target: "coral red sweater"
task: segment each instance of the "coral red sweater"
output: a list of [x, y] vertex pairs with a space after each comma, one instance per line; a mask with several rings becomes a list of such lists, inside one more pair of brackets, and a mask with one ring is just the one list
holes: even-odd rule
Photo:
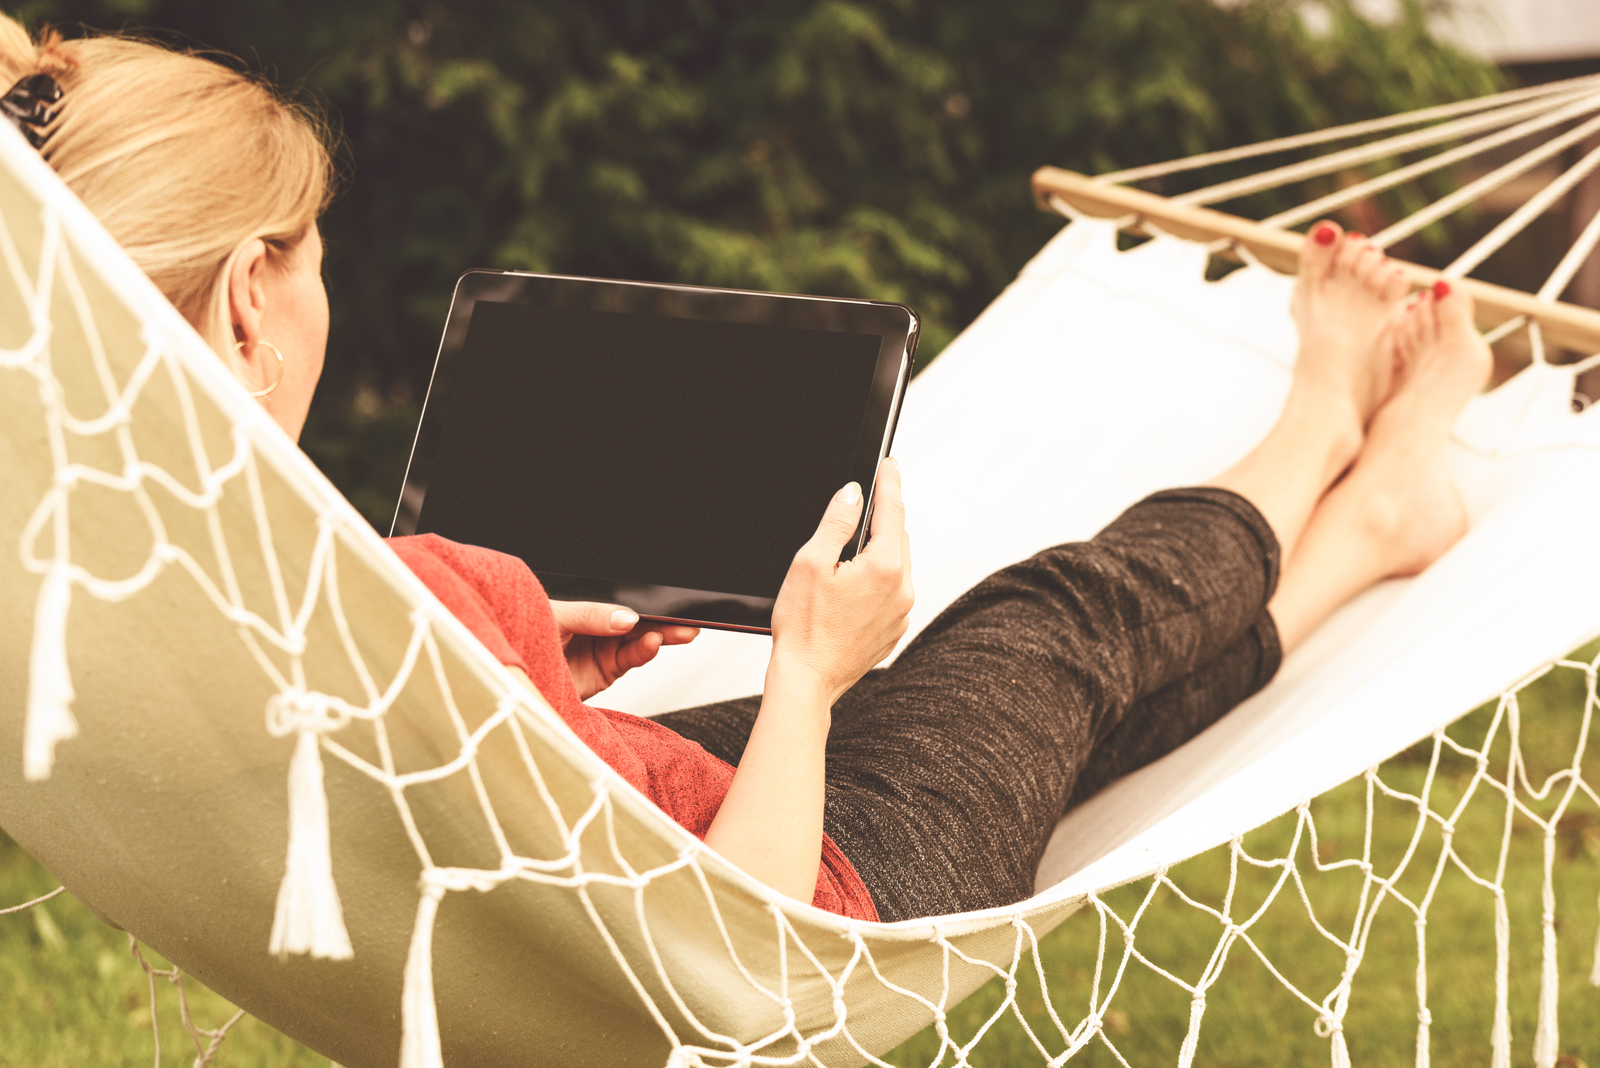
[[[570, 728], [611, 767], [685, 828], [703, 840], [733, 780], [732, 766], [706, 752], [700, 745], [647, 718], [585, 705], [578, 696], [566, 662], [548, 598], [538, 580], [519, 558], [477, 547], [461, 545], [431, 534], [389, 539], [388, 544], [437, 597], [503, 663], [521, 668]], [[825, 836], [813, 905], [855, 919], [878, 920], [876, 909], [859, 875], [831, 838]]]

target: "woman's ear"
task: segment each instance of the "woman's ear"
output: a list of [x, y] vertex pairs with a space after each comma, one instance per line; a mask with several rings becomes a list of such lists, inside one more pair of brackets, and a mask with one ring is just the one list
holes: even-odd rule
[[229, 311], [235, 348], [234, 356], [240, 369], [243, 382], [252, 389], [262, 388], [274, 382], [281, 373], [278, 361], [269, 348], [262, 346], [262, 323], [266, 313], [267, 299], [264, 274], [268, 268], [266, 244], [257, 237], [243, 243], [230, 259], [227, 282]]

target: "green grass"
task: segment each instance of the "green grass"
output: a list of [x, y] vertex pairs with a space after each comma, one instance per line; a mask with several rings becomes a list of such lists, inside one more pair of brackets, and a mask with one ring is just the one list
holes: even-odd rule
[[[0, 1055], [0, 1068], [150, 1068], [154, 1063], [156, 1032], [152, 1026], [148, 979], [129, 949], [128, 935], [101, 922], [67, 893], [26, 912], [0, 917]], [[327, 1068], [329, 1060], [305, 1049], [265, 1024], [246, 1015], [226, 1036], [215, 1064], [240, 1068]], [[16, 905], [53, 890], [56, 880], [9, 839], [0, 834], [0, 906]], [[163, 1066], [193, 1066], [198, 1052], [182, 1026], [177, 992], [169, 981], [156, 981]], [[193, 980], [184, 981], [195, 1025], [217, 1029], [234, 1014], [234, 1006]], [[158, 970], [171, 967], [161, 956], [145, 948], [146, 959]]]
[[[0, 1067], [152, 1065], [155, 1051], [146, 976], [128, 950], [127, 936], [103, 924], [67, 894], [31, 911], [0, 919]], [[1494, 987], [1494, 908], [1492, 895], [1452, 868], [1442, 877], [1427, 916], [1433, 1066], [1444, 1068], [1488, 1063]], [[1315, 1012], [1287, 992], [1243, 942], [1235, 942], [1209, 992], [1195, 1064], [1231, 1067], [1328, 1064], [1329, 1042], [1314, 1033]], [[1567, 1068], [1583, 1062], [1600, 1067], [1600, 991], [1587, 983], [1595, 949], [1600, 878], [1600, 812], [1580, 794], [1558, 827], [1556, 874], [1561, 1046]], [[1355, 982], [1345, 1025], [1352, 1062], [1363, 1067], [1414, 1064], [1416, 936], [1412, 914], [1391, 899], [1380, 906]], [[1530, 818], [1515, 818], [1504, 883], [1511, 925], [1510, 1002], [1513, 1064], [1531, 1064], [1538, 1001], [1543, 835]], [[1190, 1018], [1189, 994], [1136, 961], [1130, 963], [1105, 1016], [1105, 1035], [1133, 1066], [1174, 1064]], [[1335, 985], [1346, 958], [1312, 928], [1291, 884], [1250, 928], [1250, 935], [1272, 963], [1317, 1002]], [[1582, 672], [1565, 668], [1534, 682], [1520, 694], [1522, 745], [1535, 783], [1572, 760], [1586, 688]], [[1192, 983], [1200, 977], [1219, 939], [1219, 924], [1161, 886], [1138, 924], [1137, 947], [1155, 962]], [[1099, 931], [1095, 912], [1086, 909], [1040, 942], [1049, 999], [1070, 1029], [1083, 1018], [1089, 1002]], [[1357, 779], [1315, 800], [1312, 807], [1323, 864], [1362, 856], [1367, 784]], [[230, 1033], [215, 1063], [224, 1066], [325, 1066], [328, 1062], [247, 1015]], [[1305, 836], [1293, 853], [1317, 916], [1329, 930], [1348, 938], [1362, 881], [1354, 870], [1316, 872]], [[1457, 826], [1456, 847], [1465, 862], [1492, 879], [1504, 817], [1504, 802], [1482, 786]], [[1008, 1066], [1044, 1063], [1013, 1010], [1006, 1010], [971, 1055], [974, 1066]], [[1415, 808], [1379, 798], [1369, 851], [1376, 871], [1392, 872], [1416, 828]], [[1229, 851], [1222, 848], [1179, 865], [1167, 874], [1194, 900], [1219, 908], [1229, 885]], [[27, 900], [54, 888], [54, 880], [18, 847], [0, 835], [0, 906]], [[1049, 1018], [1031, 958], [1024, 962], [1015, 1007], [1053, 1055], [1066, 1047]], [[163, 1065], [192, 1065], [197, 1052], [180, 1024], [175, 990], [161, 981], [158, 1001]], [[963, 1044], [1003, 1005], [1005, 988], [997, 979], [949, 1014], [950, 1034]], [[1392, 789], [1417, 792], [1428, 774], [1431, 741], [1387, 761], [1379, 775]], [[1440, 762], [1431, 800], [1435, 812], [1449, 809], [1472, 782], [1475, 764], [1449, 753]], [[1416, 901], [1424, 893], [1440, 850], [1438, 826], [1431, 825], [1396, 889]], [[1279, 872], [1244, 866], [1236, 884], [1232, 915], [1241, 922], [1263, 902]], [[1297, 825], [1292, 814], [1245, 836], [1244, 849], [1257, 858], [1286, 857]], [[200, 1027], [217, 1027], [234, 1012], [223, 999], [189, 980], [190, 1006]], [[933, 1064], [941, 1043], [930, 1027], [887, 1058], [905, 1068]], [[1492, 705], [1463, 718], [1449, 733], [1465, 747], [1479, 748], [1496, 714]], [[1103, 895], [1103, 904], [1125, 919], [1132, 917], [1152, 886], [1145, 880]], [[1504, 721], [1489, 751], [1489, 773], [1504, 777], [1508, 748]], [[1117, 1063], [1110, 1049], [1096, 1039], [1073, 1062], [1093, 1067]], [[1587, 782], [1600, 784], [1600, 745], [1590, 742], [1583, 765]], [[1109, 968], [1120, 956], [1121, 936], [1111, 928]], [[1528, 804], [1541, 817], [1553, 810], [1554, 798]]]

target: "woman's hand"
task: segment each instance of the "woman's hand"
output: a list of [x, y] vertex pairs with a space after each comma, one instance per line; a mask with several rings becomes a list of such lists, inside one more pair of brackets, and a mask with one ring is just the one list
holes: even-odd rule
[[826, 744], [833, 702], [868, 670], [887, 657], [905, 631], [912, 602], [909, 557], [898, 467], [889, 459], [879, 469], [871, 542], [850, 561], [839, 562], [840, 553], [853, 535], [862, 510], [860, 487], [852, 483], [835, 495], [814, 537], [798, 552], [778, 596], [773, 615], [773, 646], [761, 707], [730, 787], [704, 841], [758, 880], [796, 900], [811, 901], [817, 881], [823, 836]]
[[650, 662], [663, 645], [687, 644], [698, 635], [700, 629], [689, 626], [641, 622], [637, 612], [619, 605], [551, 600], [551, 604], [569, 668], [580, 698], [585, 700], [607, 688], [628, 671]]
[[899, 467], [891, 457], [880, 463], [869, 544], [852, 559], [841, 562], [838, 558], [854, 533], [862, 511], [861, 489], [854, 481], [835, 494], [814, 536], [797, 553], [773, 607], [773, 655], [769, 672], [814, 676], [830, 703], [887, 656], [905, 633], [913, 600], [909, 541], [906, 531]]

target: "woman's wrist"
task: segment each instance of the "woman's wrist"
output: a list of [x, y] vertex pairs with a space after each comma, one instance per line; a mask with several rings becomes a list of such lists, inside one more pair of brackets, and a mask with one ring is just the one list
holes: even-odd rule
[[831, 720], [831, 706], [845, 687], [836, 687], [813, 665], [775, 650], [766, 673], [763, 698], [763, 709], [775, 703], [781, 704], [789, 716], [797, 712], [808, 713], [819, 719], [825, 732]]

